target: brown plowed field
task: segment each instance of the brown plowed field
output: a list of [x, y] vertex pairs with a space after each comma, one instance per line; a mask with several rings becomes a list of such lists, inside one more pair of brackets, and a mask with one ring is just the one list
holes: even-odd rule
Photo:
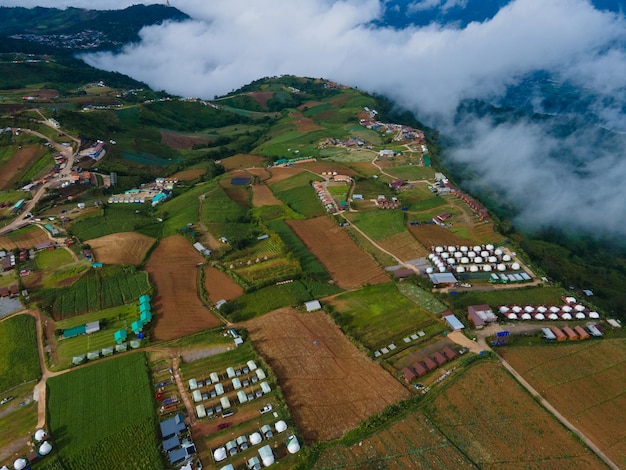
[[157, 293], [152, 302], [155, 312], [156, 324], [153, 331], [154, 340], [166, 340], [189, 334], [219, 325], [220, 321], [205, 308], [199, 299], [197, 291], [197, 280], [199, 271], [196, 265], [205, 259], [196, 251], [186, 239], [181, 236], [175, 235], [161, 240], [158, 247], [154, 250], [146, 264], [146, 270], [157, 287]]
[[340, 287], [348, 289], [358, 287], [364, 284], [377, 284], [386, 282], [390, 280], [383, 270], [365, 253], [361, 250], [342, 228], [337, 225], [327, 216], [322, 216], [314, 219], [286, 221], [289, 225], [312, 253], [318, 258]]
[[307, 133], [325, 129], [325, 128], [317, 124], [313, 119], [306, 117], [299, 111], [293, 111], [290, 115], [296, 125], [296, 129], [301, 132]]
[[269, 185], [284, 180], [300, 173], [307, 170], [303, 166], [299, 165], [288, 167], [277, 167], [271, 169], [271, 178], [265, 183]]
[[205, 174], [206, 174], [206, 170], [202, 169], [190, 169], [188, 170], [184, 170], [176, 173], [170, 177], [182, 181], [190, 181], [195, 179]]
[[309, 442], [333, 440], [340, 437], [370, 415], [382, 411], [386, 406], [399, 400], [408, 398], [410, 394], [400, 383], [356, 348], [324, 312], [301, 313], [287, 309], [281, 309], [247, 322], [245, 325], [255, 346], [271, 367], [278, 380], [292, 415], [305, 441]]
[[4, 236], [0, 236], [0, 247], [1, 247], [7, 250], [12, 250], [16, 248], [32, 248], [37, 244], [45, 242], [49, 240], [47, 233], [43, 228], [37, 226], [27, 227], [27, 228], [5, 234]]
[[523, 347], [503, 348], [500, 353], [542, 396], [590, 439], [621, 468], [626, 468], [626, 339], [613, 339], [591, 340], [571, 344], [555, 345], [551, 347]]
[[252, 202], [253, 206], [258, 207], [269, 205], [282, 205], [283, 203], [275, 197], [270, 188], [265, 185], [255, 185], [252, 187], [253, 193]]
[[208, 293], [210, 300], [215, 303], [222, 299], [229, 301], [234, 299], [243, 294], [243, 288], [225, 273], [213, 267], [205, 266], [204, 271], [204, 277], [205, 287]]
[[265, 164], [266, 158], [261, 156], [246, 154], [238, 154], [231, 157], [226, 158], [221, 160], [221, 165], [228, 171], [236, 169], [241, 169], [258, 166], [266, 166]]
[[173, 149], [190, 150], [197, 144], [206, 144], [211, 140], [206, 137], [187, 135], [169, 131], [162, 130], [160, 131], [161, 137], [161, 143]]
[[274, 91], [264, 91], [260, 92], [251, 92], [247, 94], [256, 101], [257, 101], [259, 105], [263, 108], [267, 110], [267, 101], [271, 99], [274, 95]]
[[601, 469], [606, 467], [598, 458], [542, 407], [516, 382], [500, 364], [494, 361], [484, 361], [473, 366], [429, 403], [424, 411], [433, 424], [469, 458], [480, 468], [491, 469], [538, 468], [572, 468]]
[[426, 257], [430, 252], [418, 242], [415, 239], [409, 232], [402, 232], [377, 242], [381, 247], [394, 254], [394, 255], [402, 260], [410, 260], [422, 257]]
[[271, 178], [271, 173], [265, 168], [250, 168], [245, 171], [248, 173], [255, 176], [259, 179], [264, 182], [269, 179]]
[[35, 146], [29, 146], [18, 150], [0, 169], [0, 189], [7, 189], [20, 175], [25, 173], [33, 164], [39, 158], [46, 152], [43, 148]]
[[314, 162], [310, 162], [299, 164], [302, 167], [321, 175], [323, 171], [324, 172], [336, 172], [343, 175], [353, 176], [358, 173], [356, 171], [342, 164], [334, 162], [328, 161], [316, 161]]
[[94, 253], [96, 261], [108, 264], [119, 264], [138, 265], [142, 263], [148, 251], [156, 241], [154, 238], [133, 232], [126, 232], [112, 234], [87, 241], [86, 243], [90, 245]]
[[457, 235], [442, 227], [435, 225], [422, 224], [418, 226], [408, 226], [409, 230], [416, 240], [425, 247], [454, 245], [468, 245], [469, 241]]

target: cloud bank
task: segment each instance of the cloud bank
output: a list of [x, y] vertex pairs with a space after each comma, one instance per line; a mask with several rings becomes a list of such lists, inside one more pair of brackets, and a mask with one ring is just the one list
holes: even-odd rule
[[[564, 140], [554, 136], [546, 126], [528, 121], [496, 125], [491, 120], [464, 117], [459, 123], [457, 112], [458, 104], [471, 98], [499, 104], [509, 88], [536, 72], [545, 70], [555, 81], [570, 84], [586, 96], [585, 110], [598, 124], [618, 131], [626, 131], [626, 21], [622, 15], [595, 9], [588, 0], [512, 0], [491, 19], [462, 26], [433, 24], [423, 27], [412, 26], [401, 29], [373, 27], [372, 22], [381, 18], [386, 2], [375, 0], [210, 0], [170, 0], [171, 4], [190, 15], [194, 20], [144, 28], [140, 43], [128, 46], [119, 54], [101, 53], [84, 56], [85, 61], [97, 67], [122, 72], [151, 85], [179, 95], [212, 98], [261, 77], [288, 74], [327, 78], [370, 91], [383, 93], [416, 112], [422, 121], [437, 126], [446, 134], [458, 137], [459, 146], [449, 153], [449, 158], [470, 164], [481, 176], [481, 183], [497, 188], [505, 199], [519, 204], [521, 211], [518, 222], [530, 228], [549, 223], [576, 228], [586, 228], [593, 217], [603, 213], [603, 231], [626, 236], [626, 223], [622, 218], [626, 204], [626, 162], [623, 145], [608, 152], [588, 143], [594, 139], [585, 132], [573, 133]], [[406, 3], [407, 14], [419, 14], [419, 8], [472, 7], [470, 0], [421, 0]], [[67, 2], [73, 5], [112, 8], [116, 2]], [[540, 94], [529, 99], [537, 111], [543, 111], [546, 97]], [[571, 160], [551, 157], [565, 149], [572, 153]]]

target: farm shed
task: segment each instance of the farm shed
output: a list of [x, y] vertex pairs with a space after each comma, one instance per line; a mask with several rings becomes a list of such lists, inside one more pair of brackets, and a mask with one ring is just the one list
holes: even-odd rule
[[260, 385], [261, 389], [263, 392], [263, 393], [267, 394], [271, 392], [271, 388], [267, 382], [262, 382]]
[[179, 436], [175, 435], [163, 441], [162, 442], [163, 450], [167, 452], [176, 448], [180, 447], [180, 441]]
[[440, 366], [441, 366], [447, 362], [447, 358], [440, 352], [438, 351], [433, 354], [433, 358], [436, 363]]
[[579, 338], [575, 331], [571, 328], [567, 326], [566, 326], [562, 328], [563, 333], [566, 335], [568, 340], [578, 340]]
[[401, 269], [398, 269], [394, 271], [393, 272], [394, 279], [400, 280], [415, 274], [415, 273], [416, 272], [411, 269], [405, 268]]
[[446, 357], [448, 360], [449, 361], [450, 361], [457, 357], [457, 353], [453, 349], [448, 346], [446, 346], [442, 351], [442, 352]]
[[204, 405], [202, 404], [200, 404], [196, 406], [196, 414], [198, 418], [201, 418], [206, 417], [206, 410]]
[[473, 324], [476, 329], [481, 329], [485, 326], [485, 322], [476, 312], [472, 311], [468, 313], [468, 320]]
[[428, 275], [432, 283], [436, 286], [448, 286], [456, 284], [458, 282], [455, 276], [451, 273], [443, 272], [445, 273], [432, 273]]
[[600, 337], [603, 335], [597, 325], [593, 324], [589, 324], [588, 323], [587, 328], [592, 336], [596, 337]]
[[574, 330], [577, 335], [578, 333], [578, 335], [581, 340], [585, 340], [589, 338], [590, 336], [588, 332], [583, 328], [580, 326], [578, 325], [574, 327]]
[[233, 367], [228, 367], [226, 370], [226, 371], [228, 378], [232, 379], [233, 378], [236, 376], [235, 371]]
[[189, 390], [194, 391], [192, 390], [196, 390], [198, 388], [197, 381], [195, 378], [193, 378], [188, 381]]
[[307, 312], [311, 312], [314, 311], [319, 310], [322, 308], [320, 302], [317, 300], [312, 300], [304, 303]]
[[261, 369], [257, 369], [255, 372], [259, 380], [262, 380], [266, 378], [266, 376], [265, 372]]
[[300, 449], [300, 445], [298, 440], [296, 436], [294, 435], [290, 435], [292, 436], [289, 436], [286, 443], [287, 449], [290, 454], [294, 454], [297, 453]]
[[64, 339], [67, 339], [75, 337], [86, 333], [86, 325], [80, 325], [75, 327], [64, 330], [63, 331], [62, 335]]
[[249, 360], [247, 363], [247, 365], [250, 371], [253, 371], [257, 369], [257, 366], [253, 360]]
[[559, 341], [563, 341], [567, 339], [567, 336], [557, 327], [552, 327], [551, 330], [554, 334], [556, 336], [556, 340]]
[[476, 305], [468, 306], [467, 310], [469, 315], [473, 312], [479, 316], [483, 321], [489, 323], [497, 321], [497, 317], [490, 307], [485, 304], [480, 305]]
[[233, 389], [236, 390], [240, 389], [242, 386], [241, 382], [239, 378], [233, 378], [232, 381]]
[[454, 330], [460, 330], [465, 328], [465, 327], [461, 321], [454, 315], [447, 315], [443, 317], [443, 318], [450, 327]]
[[126, 342], [122, 342], [122, 343], [116, 345], [115, 347], [115, 351], [118, 352], [126, 352], [127, 350], [127, 344]]
[[197, 402], [195, 403], [202, 401], [202, 394], [200, 390], [196, 389], [197, 390], [194, 390], [192, 394], [194, 402]]
[[266, 425], [261, 426], [260, 430], [264, 437], [267, 439], [271, 438], [273, 436], [273, 432], [271, 426], [268, 424], [264, 424]]
[[273, 453], [269, 444], [264, 446], [258, 449], [258, 452], [262, 462], [265, 467], [267, 467], [273, 464], [275, 460]]
[[221, 383], [217, 383], [215, 386], [215, 389], [216, 395], [220, 395], [224, 394], [224, 389], [222, 384]]
[[237, 393], [237, 397], [239, 401], [240, 404], [242, 404], [248, 401], [247, 398], [247, 397], [244, 391], [238, 391]]
[[409, 383], [413, 380], [418, 377], [418, 376], [413, 368], [409, 367], [406, 367], [402, 369], [403, 377], [404, 375], [404, 380]]
[[422, 362], [417, 361], [419, 362], [417, 362], [413, 364], [413, 368], [415, 371], [418, 377], [421, 377], [427, 374], [429, 371], [425, 366], [423, 362]]
[[102, 348], [101, 352], [102, 356], [111, 356], [114, 352], [114, 348], [112, 347], [104, 347], [106, 348]]
[[542, 328], [543, 337], [547, 340], [549, 341], [556, 340], [556, 336], [552, 331], [550, 328]]
[[85, 333], [88, 334], [94, 333], [100, 331], [100, 322], [98, 321], [93, 321], [95, 322], [90, 322], [85, 324]]
[[229, 400], [227, 396], [225, 396], [220, 398], [220, 402], [222, 406], [223, 409], [227, 409], [231, 407], [230, 401]]
[[90, 360], [94, 360], [99, 358], [100, 356], [100, 351], [98, 350], [96, 351], [92, 351], [87, 353], [87, 359]]
[[184, 417], [181, 413], [177, 413], [174, 417], [160, 422], [160, 429], [163, 440], [180, 433], [187, 428], [184, 422]]
[[114, 332], [114, 339], [117, 344], [118, 342], [118, 344], [123, 342], [126, 341], [127, 335], [126, 331], [124, 330], [118, 330]]
[[217, 373], [215, 372], [211, 372], [209, 376], [212, 383], [218, 383], [219, 381], [219, 377]]
[[424, 364], [428, 370], [429, 371], [431, 371], [437, 368], [438, 366], [436, 362], [431, 358], [430, 357], [426, 357], [423, 361]]
[[140, 312], [146, 311], [150, 312], [151, 311], [151, 307], [149, 302], [141, 302], [139, 308]]

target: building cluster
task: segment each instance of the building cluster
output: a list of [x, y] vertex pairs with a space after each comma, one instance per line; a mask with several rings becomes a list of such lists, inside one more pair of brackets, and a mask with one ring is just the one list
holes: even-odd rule
[[591, 337], [602, 337], [603, 335], [602, 331], [598, 325], [593, 323], [588, 323], [585, 327], [578, 325], [571, 327], [567, 326], [559, 327], [542, 328], [542, 336], [548, 341], [567, 341], [585, 340]]
[[320, 182], [314, 181], [312, 184], [314, 190], [321, 202], [324, 207], [328, 213], [335, 213], [339, 211], [339, 208], [337, 203], [324, 184]]
[[191, 459], [197, 452], [191, 436], [191, 432], [186, 426], [183, 414], [178, 412], [175, 416], [160, 422], [160, 430], [162, 438], [162, 447], [172, 465], [181, 463]]
[[366, 114], [359, 122], [363, 126], [369, 129], [388, 134], [395, 134], [394, 141], [407, 141], [414, 142], [420, 145], [423, 152], [426, 152], [426, 144], [424, 132], [420, 130], [404, 125], [392, 123], [387, 123], [381, 122], [376, 119], [378, 112], [365, 107], [364, 110]]
[[476, 213], [481, 220], [489, 219], [489, 214], [486, 208], [483, 206], [471, 196], [455, 186], [441, 173], [435, 173], [435, 184], [431, 187], [431, 191], [435, 192], [435, 193], [444, 195], [448, 194], [452, 194], [461, 199]]
[[378, 209], [399, 209], [399, 203], [398, 198], [394, 197], [388, 198], [384, 195], [378, 195], [376, 200], [376, 204]]
[[530, 305], [523, 306], [517, 305], [503, 305], [498, 307], [499, 314], [504, 318], [508, 320], [537, 320], [541, 321], [546, 320], [554, 321], [559, 320], [571, 321], [569, 320], [600, 319], [600, 314], [577, 302], [575, 298], [571, 297], [565, 297], [563, 305], [556, 306], [542, 305], [538, 306]]
[[[16, 470], [26, 470], [31, 468], [31, 466], [51, 453], [53, 448], [50, 442], [49, 436], [44, 429], [37, 429], [32, 439], [32, 450], [27, 454], [17, 458], [13, 463], [13, 468]], [[8, 469], [5, 465], [0, 470]]]
[[178, 181], [177, 179], [165, 178], [156, 178], [154, 182], [152, 183], [143, 184], [138, 188], [127, 190], [122, 194], [114, 195], [108, 198], [108, 203], [144, 203], [150, 200], [152, 205], [155, 206], [169, 198], [174, 187]]
[[435, 352], [432, 356], [426, 356], [423, 360], [415, 362], [412, 366], [409, 366], [402, 369], [402, 373], [406, 382], [409, 383], [416, 379], [425, 375], [452, 360], [458, 356], [458, 353], [450, 347], [448, 345], [440, 351]]
[[104, 44], [108, 45], [117, 46], [122, 44], [117, 41], [112, 41], [106, 36], [104, 32], [96, 30], [85, 30], [71, 34], [14, 34], [9, 37], [13, 39], [23, 40], [49, 46], [70, 49], [81, 49], [86, 50], [98, 48]]
[[[488, 273], [495, 271], [501, 273], [515, 271], [510, 280], [508, 276], [501, 282], [528, 282], [532, 280], [531, 276], [523, 270], [521, 264], [513, 260], [510, 254], [505, 253], [504, 249], [495, 247], [491, 244], [486, 245], [464, 246], [432, 246], [428, 259], [432, 266], [426, 269], [426, 274], [438, 273], [477, 274], [481, 272]], [[499, 275], [491, 278], [493, 283], [500, 279]]]

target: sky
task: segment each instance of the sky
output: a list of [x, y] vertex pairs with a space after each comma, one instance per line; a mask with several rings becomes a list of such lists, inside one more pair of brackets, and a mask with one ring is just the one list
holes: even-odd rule
[[[548, 224], [587, 230], [591, 219], [603, 214], [602, 232], [626, 236], [626, 183], [626, 157], [623, 147], [607, 152], [589, 144], [594, 139], [584, 131], [568, 136], [566, 141], [555, 137], [547, 126], [525, 120], [504, 124], [468, 116], [460, 119], [455, 110], [463, 100], [476, 99], [497, 103], [510, 87], [536, 71], [547, 71], [556, 82], [567, 82], [589, 96], [586, 107], [602, 127], [626, 133], [626, 19], [620, 14], [596, 10], [588, 0], [512, 0], [488, 20], [462, 25], [455, 24], [380, 28], [371, 24], [382, 16], [385, 5], [384, 0], [170, 0], [170, 4], [190, 15], [193, 20], [144, 28], [140, 43], [128, 46], [119, 54], [103, 53], [86, 55], [82, 58], [95, 67], [123, 72], [156, 88], [183, 96], [213, 98], [261, 77], [288, 74], [327, 78], [368, 91], [386, 94], [417, 114], [419, 119], [460, 140], [458, 146], [447, 157], [470, 164], [477, 181], [469, 181], [470, 186], [488, 185], [521, 207], [516, 223], [528, 229]], [[137, 2], [121, 0], [0, 0], [4, 6], [73, 6], [106, 9], [124, 7]], [[404, 3], [408, 15], [431, 9], [471, 8], [471, 0], [412, 0]], [[530, 100], [538, 113], [544, 110], [542, 95]], [[551, 156], [565, 149], [572, 157], [561, 161]]]

